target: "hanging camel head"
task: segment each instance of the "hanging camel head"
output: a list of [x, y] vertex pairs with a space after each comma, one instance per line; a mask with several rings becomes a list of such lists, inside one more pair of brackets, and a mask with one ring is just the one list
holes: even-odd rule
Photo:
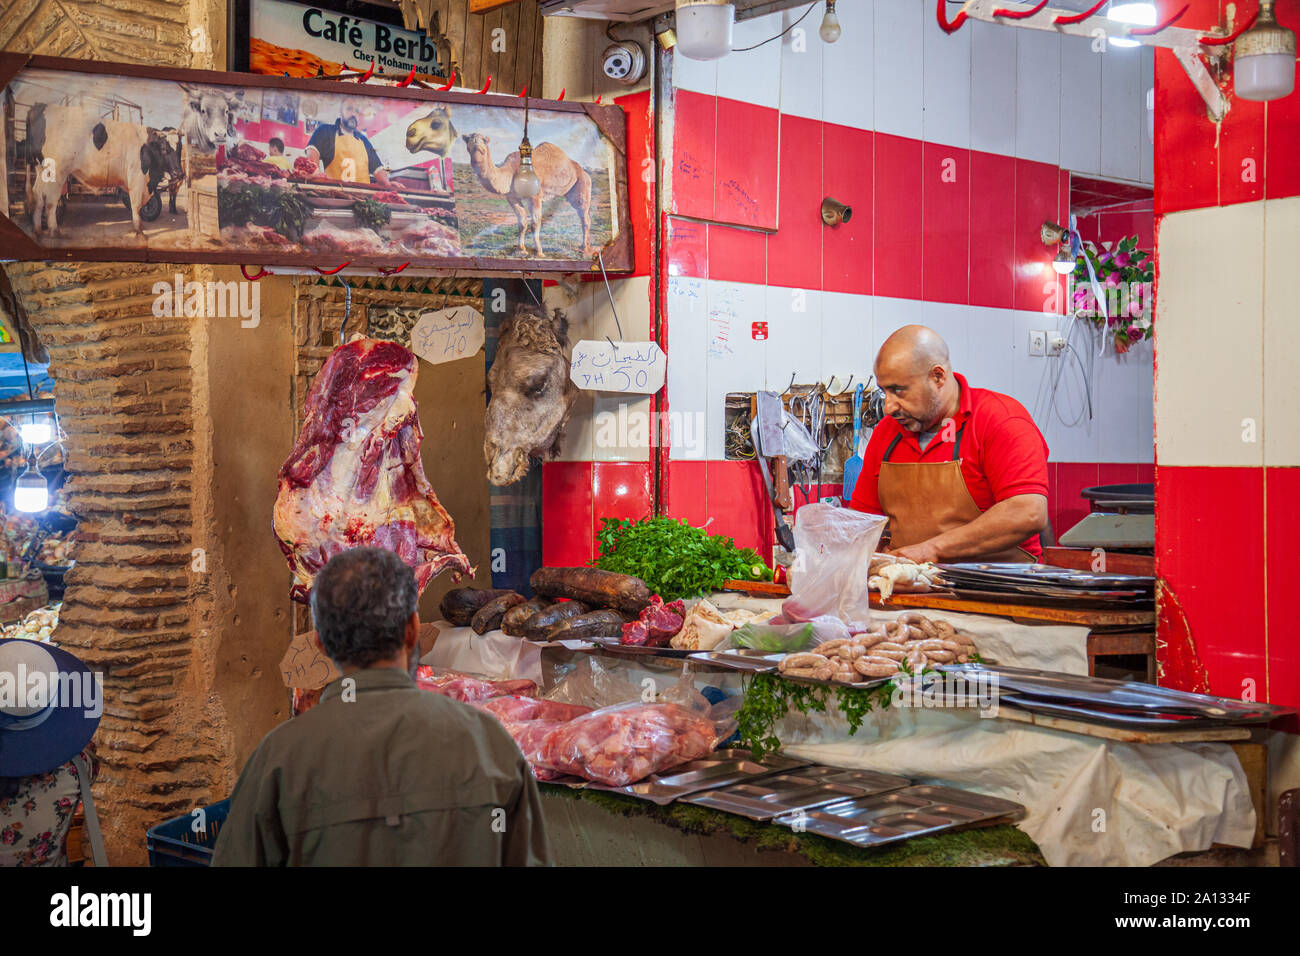
[[428, 114], [412, 122], [408, 127], [406, 134], [406, 147], [409, 153], [428, 151], [442, 157], [448, 156], [456, 138], [457, 132], [452, 122], [449, 108], [445, 106], [434, 106]]
[[566, 317], [557, 308], [550, 317], [541, 306], [519, 306], [516, 313], [500, 325], [496, 355], [487, 376], [491, 397], [487, 412], [484, 451], [490, 483], [499, 487], [517, 482], [529, 469], [530, 459], [551, 460], [556, 456], [577, 390], [570, 379]]

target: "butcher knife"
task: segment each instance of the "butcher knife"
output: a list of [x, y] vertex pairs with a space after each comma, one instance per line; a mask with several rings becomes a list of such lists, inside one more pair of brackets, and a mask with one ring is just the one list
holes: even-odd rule
[[[772, 503], [775, 521], [775, 536], [782, 547], [792, 553], [795, 549], [793, 534], [784, 519], [784, 512], [793, 508], [793, 503], [786, 463], [783, 424], [784, 409], [781, 397], [773, 392], [758, 392], [756, 396], [756, 410], [754, 429], [758, 440], [756, 450], [760, 466]], [[772, 468], [770, 478], [765, 460], [772, 458]]]

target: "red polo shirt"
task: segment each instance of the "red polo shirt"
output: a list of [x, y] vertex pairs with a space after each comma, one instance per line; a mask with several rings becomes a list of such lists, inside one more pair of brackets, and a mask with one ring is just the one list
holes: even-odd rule
[[[888, 417], [874, 428], [863, 454], [864, 463], [849, 506], [856, 510], [883, 515], [878, 495], [878, 482], [883, 456], [895, 437], [902, 436], [889, 458], [893, 463], [944, 462], [953, 460], [955, 433], [961, 428], [960, 458], [963, 478], [974, 502], [984, 512], [998, 502], [1017, 495], [1034, 493], [1048, 496], [1047, 447], [1044, 437], [1023, 405], [1009, 396], [986, 389], [971, 388], [961, 373], [953, 373], [960, 387], [960, 403], [953, 430], [941, 429], [923, 452], [915, 435]], [[1020, 545], [1036, 557], [1042, 553], [1038, 534]], [[945, 440], [945, 431], [952, 431], [951, 440]]]

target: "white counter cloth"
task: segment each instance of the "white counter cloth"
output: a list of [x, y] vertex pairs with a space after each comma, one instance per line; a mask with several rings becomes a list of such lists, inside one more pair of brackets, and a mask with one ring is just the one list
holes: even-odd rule
[[[1002, 720], [980, 718], [976, 710], [896, 708], [870, 714], [856, 735], [849, 738], [844, 720], [833, 710], [825, 716], [792, 715], [777, 731], [789, 753], [824, 764], [898, 774], [922, 783], [946, 784], [1022, 803], [1028, 815], [1017, 825], [1033, 838], [1051, 865], [1149, 865], [1180, 852], [1202, 850], [1215, 843], [1248, 848], [1254, 837], [1255, 816], [1244, 772], [1228, 744], [1129, 744]], [[1086, 627], [1017, 623], [1003, 618], [926, 609], [922, 612], [971, 634], [983, 657], [1001, 664], [1086, 675]], [[493, 678], [524, 677], [542, 683], [541, 647], [496, 631], [480, 637], [470, 629], [442, 625], [437, 642], [423, 662]], [[718, 606], [769, 609], [781, 602], [723, 593], [712, 598]], [[711, 674], [699, 680], [735, 692], [739, 676]], [[894, 619], [900, 611], [872, 611], [880, 619]]]

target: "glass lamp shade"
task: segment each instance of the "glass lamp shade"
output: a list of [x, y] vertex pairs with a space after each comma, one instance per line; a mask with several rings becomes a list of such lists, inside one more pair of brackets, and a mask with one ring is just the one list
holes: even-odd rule
[[531, 198], [537, 196], [541, 191], [541, 183], [530, 161], [521, 164], [514, 177], [512, 185], [514, 192], [522, 198]]
[[[1058, 274], [1066, 275], [1074, 271], [1076, 263], [1074, 259], [1068, 258], [1063, 259], [1059, 254], [1053, 261], [1053, 267]], [[1062, 255], [1068, 255], [1068, 253], [1063, 252]]]
[[34, 513], [46, 510], [49, 499], [47, 482], [44, 476], [29, 469], [15, 481], [14, 496], [14, 506], [16, 510], [29, 513]]
[[729, 3], [684, 3], [679, 0], [676, 13], [677, 50], [688, 58], [703, 61], [719, 59], [731, 51], [734, 25], [735, 7]]

